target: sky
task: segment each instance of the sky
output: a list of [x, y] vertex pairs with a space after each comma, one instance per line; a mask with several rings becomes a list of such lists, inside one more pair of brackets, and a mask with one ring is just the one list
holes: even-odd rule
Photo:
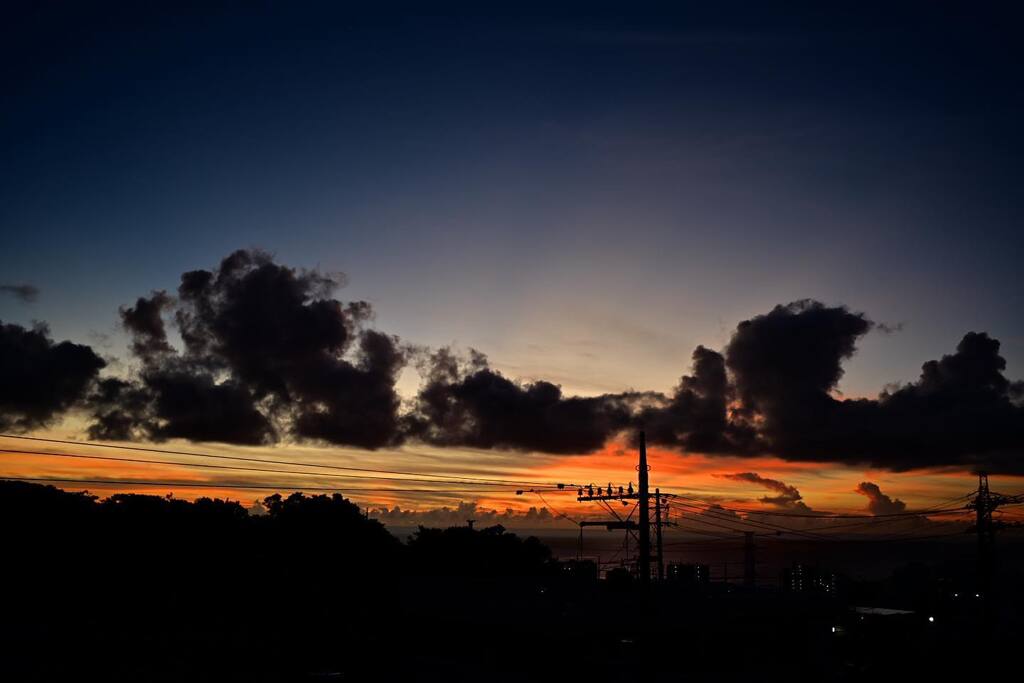
[[[860, 314], [878, 324], [858, 338], [832, 394], [873, 400], [884, 388], [917, 381], [923, 363], [951, 353], [970, 330], [998, 338], [1010, 381], [1024, 377], [1021, 259], [1021, 50], [1010, 11], [995, 5], [958, 11], [940, 3], [908, 3], [883, 9], [843, 3], [767, 8], [760, 3], [587, 4], [353, 8], [329, 4], [179, 7], [67, 6], [60, 3], [18, 10], [2, 29], [4, 97], [0, 125], [0, 284], [38, 290], [0, 290], [0, 321], [26, 327], [45, 320], [53, 339], [85, 343], [110, 360], [104, 375], [130, 377], [140, 364], [118, 310], [155, 290], [176, 291], [182, 272], [212, 268], [237, 249], [263, 249], [280, 264], [345, 276], [339, 299], [372, 304], [372, 327], [424, 348], [479, 349], [502, 375], [527, 382], [547, 380], [573, 396], [674, 391], [697, 345], [723, 350], [741, 322], [807, 297]], [[915, 506], [958, 495], [970, 480], [841, 464], [822, 465], [773, 456], [717, 457], [671, 452], [657, 458], [677, 486], [755, 501], [765, 488], [714, 476], [751, 470], [795, 485], [817, 506], [858, 509], [866, 503], [853, 487], [868, 477]], [[286, 444], [310, 457], [402, 467], [508, 476], [544, 472], [600, 481], [617, 471], [628, 444], [620, 438], [595, 455], [413, 445], [367, 451], [340, 445]], [[29, 431], [84, 439], [85, 418], [76, 413]], [[402, 400], [415, 398], [422, 378], [406, 365], [396, 380]], [[492, 504], [522, 507], [521, 497], [499, 496]], [[419, 496], [416, 506], [453, 502]]]

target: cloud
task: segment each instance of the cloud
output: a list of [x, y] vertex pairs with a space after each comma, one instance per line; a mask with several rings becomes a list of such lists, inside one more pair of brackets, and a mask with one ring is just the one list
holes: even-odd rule
[[802, 501], [802, 496], [798, 489], [778, 480], [763, 477], [757, 473], [748, 472], [714, 475], [729, 480], [751, 483], [778, 493], [774, 496], [764, 496], [758, 500], [763, 503], [786, 509], [810, 512], [811, 508]]
[[105, 363], [90, 347], [65, 341], [54, 343], [46, 326], [39, 323], [32, 329], [0, 322], [0, 431], [24, 431], [46, 426], [60, 417], [63, 413], [79, 403]]
[[872, 324], [863, 314], [850, 312], [846, 307], [828, 307], [816, 301], [802, 300], [774, 308], [771, 312], [740, 323], [725, 350], [726, 361], [745, 415], [758, 418], [758, 433], [769, 452], [809, 457], [816, 455], [820, 441], [832, 436], [829, 409], [837, 403], [830, 395], [843, 375], [842, 361], [854, 355], [856, 339], [871, 330]]
[[[959, 343], [955, 353], [925, 363], [917, 382], [885, 391], [875, 399], [842, 400], [833, 395], [843, 374], [842, 363], [855, 353], [857, 340], [876, 326], [867, 317], [842, 306], [828, 306], [816, 301], [800, 300], [740, 323], [723, 353], [735, 404], [722, 428], [721, 440], [730, 447], [706, 451], [733, 454], [766, 453], [790, 460], [868, 465], [897, 471], [933, 467], [963, 467], [1002, 473], [1024, 473], [1024, 411], [1021, 382], [1010, 382], [1003, 374], [1006, 362], [999, 354], [999, 342], [984, 333], [970, 332]], [[654, 441], [678, 447], [680, 441], [661, 428], [651, 433]], [[753, 436], [736, 442], [727, 430], [752, 430]], [[694, 414], [683, 410], [674, 420], [684, 427]]]
[[[132, 438], [140, 434], [155, 440], [173, 438], [246, 444], [271, 443], [287, 432], [293, 437], [374, 449], [399, 442], [398, 397], [393, 385], [404, 362], [404, 353], [395, 337], [362, 328], [373, 312], [366, 302], [343, 304], [330, 296], [340, 281], [317, 271], [299, 270], [280, 265], [264, 252], [240, 250], [226, 257], [214, 271], [198, 270], [183, 274], [176, 299], [159, 290], [121, 310], [122, 323], [132, 336], [132, 352], [142, 362], [137, 382], [106, 386], [107, 392], [96, 399], [96, 420], [89, 432], [109, 438]], [[163, 315], [172, 313], [184, 348], [179, 353], [169, 344]]]
[[31, 303], [36, 301], [40, 293], [38, 288], [34, 285], [22, 283], [23, 284], [0, 284], [0, 293], [10, 294], [24, 303]]
[[1008, 381], [997, 341], [982, 333], [967, 333], [953, 354], [924, 364], [919, 381], [886, 390], [874, 399], [845, 400], [836, 395], [844, 363], [855, 354], [858, 340], [872, 330], [893, 331], [846, 307], [805, 299], [780, 306], [740, 323], [722, 353], [698, 345], [694, 352], [691, 373], [682, 377], [672, 394], [633, 392], [584, 398], [565, 397], [558, 386], [547, 382], [519, 383], [490, 369], [482, 353], [459, 358], [444, 348], [424, 362], [425, 383], [405, 421], [408, 436], [439, 445], [518, 449], [559, 453], [592, 452], [621, 431], [644, 429], [650, 443], [693, 452], [738, 456], [768, 454], [790, 460], [866, 465], [895, 470], [951, 466], [1009, 473], [1024, 473], [1024, 383]]
[[[798, 300], [740, 323], [722, 353], [700, 346], [694, 350], [691, 373], [682, 377], [672, 395], [636, 392], [581, 398], [563, 396], [558, 386], [544, 381], [521, 384], [490, 369], [482, 353], [459, 359], [446, 348], [430, 356], [424, 367], [425, 383], [406, 422], [408, 435], [434, 444], [544, 451], [556, 453], [591, 452], [622, 430], [645, 429], [650, 443], [694, 452], [739, 456], [768, 453], [788, 460], [866, 465], [893, 470], [952, 466], [1011, 473], [1024, 473], [1024, 384], [1004, 378], [1005, 361], [999, 354], [999, 342], [982, 333], [967, 333], [953, 354], [924, 364], [919, 381], [887, 390], [874, 399], [845, 400], [835, 395], [845, 362], [855, 354], [858, 340], [872, 330], [893, 331], [844, 306], [829, 306], [813, 300]], [[786, 504], [786, 492], [780, 492], [779, 504]]]
[[163, 312], [171, 306], [174, 300], [163, 291], [154, 291], [149, 298], [139, 297], [133, 307], [122, 307], [119, 311], [123, 326], [132, 336], [131, 348], [134, 354], [143, 359], [148, 359], [159, 354], [169, 353], [173, 350], [167, 340]]
[[[492, 369], [482, 353], [457, 354], [448, 348], [414, 351], [394, 336], [371, 328], [373, 309], [364, 301], [344, 303], [333, 297], [344, 276], [283, 266], [263, 251], [239, 250], [224, 258], [215, 269], [185, 272], [174, 295], [159, 289], [119, 310], [137, 366], [129, 377], [96, 377], [105, 364], [89, 347], [50, 341], [46, 329], [5, 326], [1, 425], [25, 430], [46, 424], [85, 402], [94, 418], [88, 430], [93, 439], [180, 439], [262, 445], [286, 439], [378, 449], [415, 441], [444, 446], [570, 454], [594, 452], [625, 431], [645, 430], [650, 444], [710, 455], [773, 455], [787, 460], [865, 465], [892, 470], [947, 467], [1024, 474], [1024, 383], [1007, 379], [999, 342], [981, 331], [965, 334], [953, 353], [924, 363], [918, 381], [888, 388], [873, 399], [845, 400], [836, 393], [846, 361], [855, 355], [858, 341], [872, 330], [892, 331], [857, 311], [804, 298], [741, 322], [722, 351], [697, 346], [690, 369], [670, 394], [634, 391], [585, 397], [565, 395], [552, 381], [519, 381]], [[423, 379], [419, 391], [403, 406], [395, 387], [397, 376], [412, 361]], [[776, 505], [804, 505], [790, 490], [775, 489], [779, 495], [762, 499]], [[5, 285], [2, 290], [31, 298], [34, 287]]]
[[644, 428], [650, 441], [664, 445], [674, 446], [702, 453], [742, 453], [753, 449], [757, 439], [754, 430], [740, 418], [732, 413], [729, 405], [735, 396], [735, 391], [727, 376], [724, 357], [718, 352], [699, 346], [693, 352], [692, 375], [683, 376], [671, 397], [664, 398], [648, 394], [648, 405], [642, 407], [635, 421]]
[[856, 492], [868, 498], [867, 510], [873, 515], [886, 515], [905, 512], [906, 504], [902, 501], [898, 499], [894, 499], [882, 492], [877, 484], [870, 482], [861, 482], [855, 489]]
[[391, 526], [422, 526], [444, 528], [455, 526], [466, 526], [467, 520], [473, 519], [477, 527], [486, 527], [498, 524], [511, 528], [519, 527], [532, 528], [539, 526], [554, 525], [572, 526], [571, 522], [565, 521], [553, 514], [545, 507], [531, 507], [523, 512], [517, 512], [509, 508], [502, 511], [494, 509], [481, 508], [478, 503], [462, 501], [453, 507], [446, 506], [419, 510], [403, 509], [397, 505], [391, 508], [370, 509], [369, 516]]
[[413, 410], [406, 418], [406, 429], [410, 436], [434, 445], [538, 451], [553, 453], [587, 453], [600, 449], [609, 438], [630, 425], [632, 395], [605, 395], [594, 397], [565, 397], [557, 385], [544, 381], [522, 383], [511, 380], [489, 367], [485, 356], [472, 350], [466, 358], [459, 358], [450, 349], [442, 348], [420, 362], [425, 381], [416, 398]]

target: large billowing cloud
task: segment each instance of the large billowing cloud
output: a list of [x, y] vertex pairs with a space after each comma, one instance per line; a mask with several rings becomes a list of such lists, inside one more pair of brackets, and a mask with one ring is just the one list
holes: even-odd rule
[[723, 355], [699, 345], [693, 352], [692, 375], [683, 376], [672, 395], [667, 397], [648, 396], [645, 405], [639, 409], [634, 422], [644, 427], [651, 442], [703, 453], [743, 453], [757, 450], [757, 435], [751, 425], [730, 405], [735, 398], [735, 387], [729, 382]]
[[149, 298], [139, 297], [134, 306], [121, 308], [119, 312], [123, 325], [132, 337], [131, 349], [135, 355], [144, 360], [148, 360], [155, 356], [171, 352], [172, 348], [167, 340], [166, 329], [163, 317], [164, 310], [171, 306], [173, 299], [163, 291], [155, 291]]
[[54, 343], [45, 325], [37, 325], [31, 329], [0, 322], [0, 431], [24, 431], [45, 426], [58, 418], [81, 400], [99, 372], [107, 364], [90, 347], [65, 341]]
[[[768, 454], [791, 460], [862, 464], [894, 470], [944, 466], [1024, 474], [1024, 384], [1007, 380], [998, 342], [983, 333], [967, 333], [952, 354], [924, 363], [919, 380], [884, 392], [874, 399], [846, 400], [836, 394], [845, 361], [855, 354], [858, 339], [878, 326], [861, 313], [807, 299], [790, 303], [740, 323], [722, 352], [699, 346], [693, 353], [691, 370], [671, 393], [633, 392], [587, 397], [565, 396], [559, 386], [543, 380], [520, 382], [493, 369], [481, 353], [460, 356], [448, 349], [412, 352], [391, 335], [369, 328], [372, 310], [366, 302], [343, 303], [332, 297], [341, 281], [318, 271], [290, 268], [257, 251], [240, 250], [228, 256], [214, 269], [185, 272], [175, 295], [159, 290], [119, 310], [138, 366], [131, 378], [96, 377], [104, 362], [88, 347], [50, 341], [45, 328], [2, 327], [0, 427], [23, 430], [45, 425], [86, 400], [93, 417], [89, 435], [106, 439], [184, 439], [261, 445], [282, 439], [309, 440], [374, 449], [414, 440], [437, 445], [568, 454], [593, 452], [623, 433], [645, 429], [651, 443], [685, 451], [729, 455]], [[417, 359], [423, 385], [403, 409], [394, 382], [409, 360]], [[168, 337], [172, 326], [181, 341]]]
[[759, 418], [758, 433], [772, 452], [807, 457], [817, 455], [820, 440], [831, 438], [834, 427], [831, 412], [838, 403], [830, 395], [842, 376], [841, 362], [854, 354], [856, 339], [871, 329], [872, 323], [862, 315], [850, 312], [844, 307], [827, 307], [815, 301], [798, 301], [785, 306], [776, 306], [771, 312], [740, 323], [725, 351], [726, 364], [731, 372], [743, 411], [747, 416]]
[[1020, 405], [1021, 385], [1004, 377], [1005, 361], [999, 354], [999, 342], [982, 333], [967, 333], [953, 354], [923, 364], [920, 380], [883, 393], [876, 399], [844, 400], [833, 395], [843, 372], [841, 363], [854, 354], [857, 340], [875, 325], [864, 316], [842, 307], [828, 307], [813, 301], [799, 301], [741, 323], [724, 352], [739, 403], [736, 418], [756, 425], [761, 450], [790, 460], [848, 462], [898, 470], [939, 466], [973, 467], [995, 471], [1024, 471], [1024, 408]]
[[[132, 350], [141, 363], [138, 382], [105, 383], [95, 398], [97, 419], [91, 430], [93, 437], [166, 439], [173, 438], [255, 444], [274, 441], [284, 432], [295, 438], [372, 448], [398, 443], [400, 438], [395, 378], [404, 364], [404, 354], [394, 337], [362, 327], [372, 313], [365, 301], [343, 304], [331, 296], [339, 281], [316, 271], [302, 271], [277, 264], [267, 253], [239, 250], [223, 260], [217, 269], [183, 273], [176, 299], [161, 291], [120, 310], [123, 324], [132, 336]], [[167, 339], [164, 316], [173, 314], [184, 348], [176, 351]]]
[[472, 352], [467, 359], [460, 359], [448, 349], [441, 349], [421, 363], [425, 382], [416, 400], [414, 410], [406, 419], [408, 435], [435, 445], [511, 449], [557, 453], [584, 453], [600, 449], [609, 438], [628, 427], [631, 422], [631, 395], [606, 395], [594, 397], [565, 397], [558, 386], [545, 381], [518, 383], [490, 368], [483, 354]]

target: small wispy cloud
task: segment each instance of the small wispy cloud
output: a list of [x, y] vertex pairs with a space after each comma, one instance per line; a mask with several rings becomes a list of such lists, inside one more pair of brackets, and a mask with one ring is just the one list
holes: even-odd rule
[[21, 301], [27, 303], [31, 303], [37, 300], [40, 292], [36, 286], [29, 284], [0, 284], [0, 293], [10, 294]]

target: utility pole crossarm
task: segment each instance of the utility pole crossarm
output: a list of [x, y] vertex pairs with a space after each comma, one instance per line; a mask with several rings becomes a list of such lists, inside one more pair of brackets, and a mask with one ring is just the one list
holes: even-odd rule
[[[657, 562], [657, 580], [664, 580], [664, 563], [662, 533], [663, 526], [678, 526], [669, 521], [667, 496], [656, 489], [653, 497], [650, 490], [645, 433], [641, 430], [638, 435], [639, 455], [637, 468], [638, 476], [638, 487], [635, 491], [631, 481], [627, 487], [613, 486], [610, 481], [607, 487], [590, 485], [577, 487], [577, 502], [602, 502], [612, 515], [619, 517], [607, 502], [634, 500], [638, 502], [633, 510], [637, 513], [637, 521], [632, 521], [633, 511], [627, 518], [616, 521], [592, 520], [579, 523], [581, 549], [582, 545], [582, 532], [585, 527], [603, 526], [609, 530], [627, 530], [625, 547], [628, 557], [628, 538], [634, 533], [639, 545], [637, 560], [638, 577], [642, 586], [648, 586], [652, 578], [652, 560]], [[651, 524], [651, 497], [654, 501], [655, 549], [652, 553]]]

